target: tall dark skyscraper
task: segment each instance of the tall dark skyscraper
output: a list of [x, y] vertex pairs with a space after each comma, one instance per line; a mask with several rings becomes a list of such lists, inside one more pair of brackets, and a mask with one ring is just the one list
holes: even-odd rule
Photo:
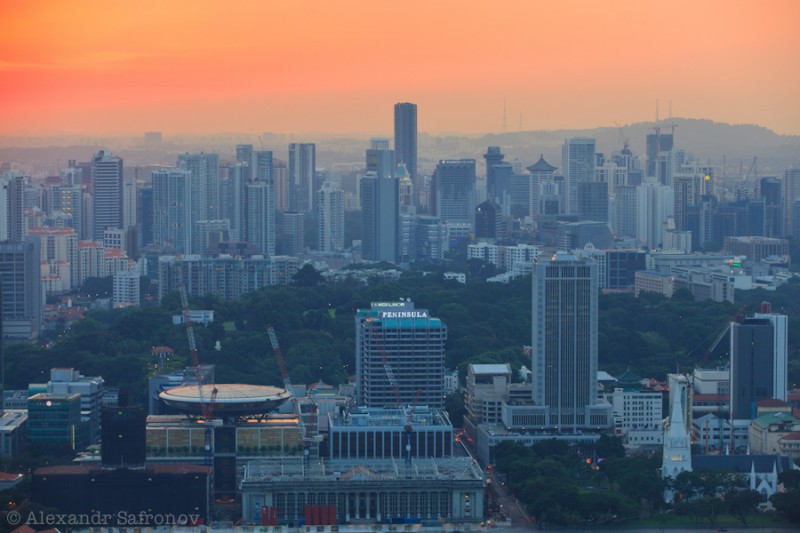
[[396, 103], [394, 109], [394, 138], [396, 158], [396, 164], [405, 164], [412, 181], [416, 183], [417, 173], [417, 105], [412, 103]]
[[471, 230], [474, 219], [476, 203], [475, 196], [476, 163], [474, 159], [461, 159], [457, 160], [441, 160], [437, 165], [433, 179], [435, 213], [441, 220], [450, 224], [452, 230], [455, 223]]
[[122, 228], [123, 184], [123, 159], [112, 155], [110, 151], [101, 150], [93, 157], [92, 164], [93, 219], [92, 239], [102, 242], [105, 228]]
[[598, 328], [598, 279], [597, 264], [588, 260], [579, 260], [574, 256], [559, 252], [550, 260], [539, 261], [533, 268], [532, 309], [532, 368], [533, 374], [532, 391], [534, 404], [544, 413], [543, 425], [574, 432], [580, 428], [608, 426], [610, 418], [610, 408], [597, 402]]
[[392, 176], [384, 177], [372, 172], [360, 179], [360, 192], [362, 212], [362, 254], [364, 259], [376, 261], [398, 262], [400, 229], [399, 196], [399, 179]]
[[595, 165], [596, 161], [595, 144], [595, 139], [589, 138], [567, 138], [562, 148], [562, 165], [566, 188], [564, 197], [565, 213], [573, 215], [577, 214], [578, 200], [578, 183], [595, 181]]
[[489, 200], [495, 201], [497, 198], [495, 175], [494, 167], [504, 161], [504, 155], [501, 151], [500, 147], [496, 146], [489, 146], [484, 156], [486, 167], [486, 198]]
[[731, 339], [730, 343], [731, 363], [730, 383], [731, 399], [731, 419], [755, 419], [755, 403], [761, 400], [773, 398], [786, 401], [787, 387], [787, 350], [788, 320], [786, 315], [772, 313], [769, 304], [762, 304], [762, 312], [739, 323], [734, 321], [731, 325]]
[[288, 177], [288, 201], [290, 210], [308, 214], [313, 208], [313, 198], [314, 192], [313, 187], [316, 164], [316, 156], [315, 143], [290, 143], [289, 148]]
[[[646, 177], [654, 177], [658, 175], [656, 169], [658, 156], [660, 152], [667, 152], [673, 149], [674, 139], [674, 130], [671, 130], [670, 133], [662, 132], [661, 127], [655, 127], [653, 133], [648, 133], [646, 137], [646, 155], [647, 159], [646, 166]], [[662, 184], [665, 184], [662, 180]]]

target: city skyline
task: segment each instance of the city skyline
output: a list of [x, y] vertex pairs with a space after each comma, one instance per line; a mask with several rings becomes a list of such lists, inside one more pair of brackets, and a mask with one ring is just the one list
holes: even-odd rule
[[791, 25], [800, 9], [794, 2], [776, 0], [768, 2], [677, 2], [665, 11], [660, 5], [640, 2], [465, 2], [407, 3], [401, 11], [381, 3], [353, 1], [333, 4], [240, 2], [233, 10], [218, 2], [141, 2], [133, 15], [125, 4], [31, 2], [3, 7], [7, 27], [0, 39], [1, 134], [127, 133], [157, 130], [167, 134], [235, 131], [391, 133], [391, 104], [414, 101], [419, 107], [419, 131], [468, 133], [590, 127], [655, 119], [658, 100], [660, 117], [704, 118], [735, 124], [759, 124], [784, 134], [800, 134], [800, 112], [793, 99], [800, 90], [800, 38]]

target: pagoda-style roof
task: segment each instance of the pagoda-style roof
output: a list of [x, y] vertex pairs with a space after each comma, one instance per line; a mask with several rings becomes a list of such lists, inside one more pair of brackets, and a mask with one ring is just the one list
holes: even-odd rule
[[544, 160], [543, 155], [540, 155], [540, 159], [534, 164], [526, 168], [531, 172], [553, 172], [558, 168], [548, 163]]

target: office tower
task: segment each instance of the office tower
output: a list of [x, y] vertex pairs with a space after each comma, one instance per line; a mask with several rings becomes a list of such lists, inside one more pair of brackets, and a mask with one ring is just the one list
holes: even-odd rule
[[506, 238], [506, 232], [500, 205], [493, 201], [488, 200], [480, 204], [476, 209], [475, 224], [475, 238], [479, 240], [489, 240], [494, 241]]
[[730, 364], [731, 420], [754, 419], [756, 402], [766, 399], [776, 399], [787, 401], [787, 372], [788, 320], [786, 315], [772, 313], [769, 304], [764, 303], [761, 312], [740, 322], [731, 322], [730, 345], [731, 360]]
[[776, 177], [765, 177], [760, 180], [759, 185], [759, 196], [764, 202], [764, 212], [765, 216], [764, 227], [764, 232], [757, 235], [762, 235], [768, 237], [782, 237], [784, 228], [782, 217], [783, 212], [782, 182]]
[[112, 155], [110, 151], [101, 150], [94, 157], [92, 161], [92, 196], [93, 220], [92, 239], [101, 241], [105, 228], [121, 228], [123, 220], [123, 159]]
[[78, 371], [73, 368], [51, 368], [50, 373], [50, 379], [47, 383], [47, 393], [53, 395], [67, 395], [78, 394], [80, 398], [81, 414], [84, 419], [88, 421], [90, 438], [91, 442], [98, 442], [100, 435], [100, 421], [105, 385], [103, 378], [98, 376], [94, 377], [84, 376]]
[[284, 212], [289, 210], [289, 192], [288, 171], [288, 167], [285, 161], [274, 159], [273, 162], [273, 181], [275, 189], [275, 194], [276, 210], [280, 212]]
[[136, 185], [133, 181], [125, 181], [123, 184], [123, 194], [122, 229], [127, 229], [136, 226], [137, 221], [136, 218], [137, 213], [136, 204], [137, 200]]
[[[674, 217], [675, 199], [675, 193], [673, 189], [663, 185], [652, 183], [646, 183], [635, 188], [636, 222], [634, 234], [629, 236], [636, 236], [643, 245], [650, 249], [662, 246], [664, 242], [664, 224], [670, 217]], [[623, 189], [619, 189], [618, 192], [621, 197]], [[624, 188], [625, 192], [631, 188]]]
[[371, 141], [371, 146], [366, 152], [366, 173], [375, 173], [380, 178], [389, 178], [394, 176], [396, 167], [395, 162], [395, 152], [389, 148], [389, 139], [379, 138], [373, 138]]
[[593, 181], [581, 182], [577, 184], [577, 210], [576, 212], [578, 220], [588, 220], [604, 222], [608, 222], [608, 212], [609, 208], [608, 187], [606, 183]]
[[486, 199], [497, 201], [498, 199], [496, 188], [494, 167], [503, 162], [504, 156], [498, 146], [489, 146], [484, 156], [486, 168]]
[[413, 302], [402, 300], [390, 302], [374, 302], [369, 309], [358, 309], [355, 317], [356, 339], [356, 352], [357, 404], [369, 407], [393, 407], [416, 404], [438, 409], [444, 407], [444, 351], [447, 338], [447, 327], [440, 319], [431, 317], [426, 309], [415, 309]]
[[317, 193], [317, 197], [318, 251], [326, 253], [334, 253], [343, 251], [345, 247], [344, 240], [344, 220], [345, 216], [344, 199], [344, 193], [339, 187], [327, 181]]
[[399, 179], [392, 177], [381, 178], [375, 173], [370, 173], [360, 179], [360, 194], [362, 214], [362, 255], [364, 259], [374, 261], [386, 261], [392, 263], [398, 263], [400, 233], [399, 220], [400, 216], [399, 205]]
[[688, 206], [686, 210], [686, 224], [685, 229], [692, 233], [692, 245], [694, 249], [704, 249], [706, 244], [713, 242], [722, 245], [722, 239], [718, 239], [715, 233], [716, 224], [715, 223], [717, 207], [717, 201], [715, 197], [710, 195], [701, 195], [695, 205]]
[[542, 208], [542, 202], [546, 199], [557, 199], [559, 196], [554, 181], [554, 173], [557, 168], [548, 163], [544, 159], [541, 154], [539, 160], [535, 163], [527, 168], [531, 178], [531, 206], [530, 208], [531, 216], [535, 216], [546, 213]]
[[[246, 225], [247, 229], [246, 242], [254, 244], [262, 255], [271, 256], [275, 255], [275, 220], [274, 195], [272, 185], [264, 181], [254, 181], [246, 185]], [[285, 255], [296, 255], [296, 253]]]
[[411, 254], [412, 258], [435, 261], [441, 261], [444, 257], [444, 253], [449, 250], [449, 227], [441, 221], [438, 217], [428, 216], [418, 216], [414, 225], [413, 230], [412, 244], [413, 246]]
[[800, 236], [796, 230], [800, 224], [795, 224], [795, 220], [800, 220], [800, 211], [797, 209], [800, 198], [800, 166], [784, 170], [783, 183], [783, 196], [784, 204], [783, 215], [784, 228], [783, 236], [799, 238]]
[[102, 437], [101, 460], [104, 467], [140, 467], [145, 464], [146, 454], [146, 422], [147, 414], [142, 406], [132, 406], [122, 405], [118, 407], [103, 407], [101, 414], [101, 425]]
[[620, 237], [637, 237], [637, 187], [629, 186], [618, 187], [616, 193], [616, 197], [613, 201], [613, 224], [611, 224], [612, 230], [615, 236]]
[[598, 353], [597, 337], [598, 329], [598, 282], [597, 263], [559, 251], [551, 260], [538, 261], [533, 268], [532, 309], [532, 397], [536, 406], [546, 406], [543, 426], [554, 427], [559, 431], [577, 433], [579, 428], [606, 427], [610, 420], [610, 411], [606, 412], [596, 406]]
[[703, 177], [694, 173], [680, 173], [673, 176], [674, 202], [674, 207], [673, 211], [675, 219], [676, 231], [684, 231], [688, 230], [687, 223], [687, 215], [689, 206], [696, 205], [702, 193], [702, 181]]
[[78, 451], [86, 447], [90, 442], [89, 425], [87, 421], [82, 420], [80, 394], [60, 394], [38, 393], [28, 398], [28, 419], [27, 438], [29, 443], [45, 447]]
[[18, 242], [24, 241], [25, 229], [25, 192], [29, 178], [20, 174], [12, 173], [5, 174], [2, 186], [4, 194], [2, 209], [4, 215], [3, 219], [4, 230], [2, 236], [6, 239]]
[[139, 222], [139, 233], [140, 245], [143, 247], [153, 242], [153, 212], [154, 208], [153, 199], [153, 189], [152, 183], [138, 188], [138, 194], [139, 198], [137, 204], [138, 213], [137, 218]]
[[249, 164], [240, 160], [228, 168], [228, 178], [225, 185], [227, 200], [225, 211], [230, 222], [231, 236], [232, 240], [246, 242], [247, 238], [247, 187], [250, 182], [250, 174], [251, 170]]
[[412, 211], [416, 212], [414, 197], [414, 187], [409, 174], [404, 164], [401, 164], [396, 167], [395, 174], [399, 181], [399, 190], [400, 198], [399, 200], [401, 208], [405, 207]]
[[577, 215], [578, 193], [578, 183], [594, 181], [596, 156], [595, 151], [595, 140], [588, 138], [569, 138], [564, 141], [562, 152], [562, 165], [566, 188], [564, 192], [564, 206], [566, 214]]
[[6, 338], [21, 340], [33, 340], [38, 337], [42, 324], [44, 298], [42, 294], [41, 269], [41, 251], [39, 239], [27, 237], [24, 241], [18, 242], [10, 241], [0, 242], [0, 275], [3, 281], [0, 285], [2, 308], [3, 334]]
[[310, 213], [313, 206], [313, 189], [314, 175], [316, 168], [316, 148], [314, 143], [290, 143], [289, 148], [288, 175], [288, 197], [289, 209], [301, 213]]
[[417, 176], [417, 108], [416, 104], [410, 103], [397, 103], [394, 107], [394, 145], [396, 156], [396, 163], [405, 165], [412, 181], [416, 186]]
[[304, 242], [304, 214], [291, 211], [282, 214], [281, 249], [281, 255], [293, 256], [297, 256], [303, 253], [305, 249]]
[[219, 206], [220, 191], [219, 168], [219, 158], [218, 154], [200, 152], [193, 154], [186, 153], [178, 157], [177, 166], [192, 172], [192, 193], [190, 210], [192, 214], [192, 220], [211, 220], [219, 218], [220, 204]]
[[152, 242], [172, 249], [179, 253], [187, 254], [192, 253], [191, 243], [194, 227], [192, 215], [191, 208], [192, 191], [191, 186], [193, 179], [192, 172], [186, 169], [173, 168], [156, 170], [152, 172], [152, 202], [153, 206], [152, 219]]
[[476, 204], [475, 197], [476, 163], [474, 159], [461, 159], [457, 160], [439, 160], [433, 175], [433, 190], [435, 210], [435, 215], [453, 227], [460, 226], [472, 229]]
[[[647, 159], [646, 168], [646, 177], [657, 177], [657, 163], [658, 155], [663, 152], [668, 152], [673, 149], [674, 133], [674, 129], [669, 133], [663, 132], [660, 126], [653, 128], [653, 132], [646, 135], [646, 155]], [[662, 181], [663, 186], [670, 184]]]

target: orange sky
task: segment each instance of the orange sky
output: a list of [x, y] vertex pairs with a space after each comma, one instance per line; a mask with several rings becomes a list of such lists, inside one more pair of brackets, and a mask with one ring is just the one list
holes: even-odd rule
[[393, 103], [409, 100], [419, 105], [419, 129], [430, 133], [501, 131], [505, 99], [507, 130], [608, 126], [654, 119], [657, 97], [665, 117], [670, 99], [674, 116], [763, 125], [782, 133], [800, 134], [800, 1], [569, 0], [539, 1], [349, 0], [139, 0], [134, 2], [65, 0], [0, 0], [0, 133], [139, 133], [150, 130], [172, 133], [251, 132], [312, 132], [390, 134]]

